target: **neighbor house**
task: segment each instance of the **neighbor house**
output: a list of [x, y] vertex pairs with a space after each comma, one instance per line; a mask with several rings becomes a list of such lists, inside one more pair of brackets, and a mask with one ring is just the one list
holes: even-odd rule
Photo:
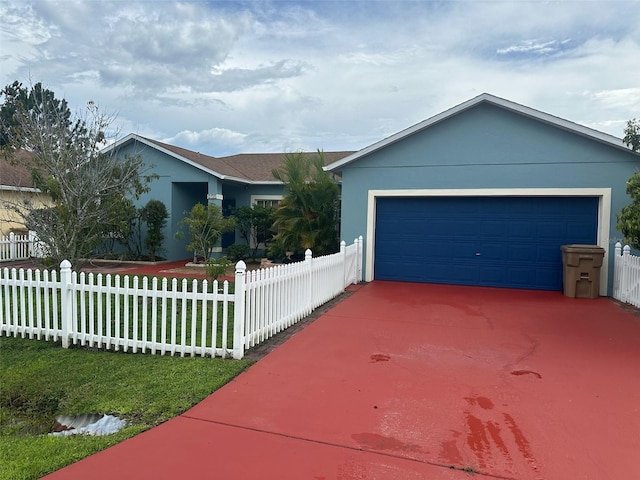
[[28, 233], [24, 224], [24, 218], [14, 210], [21, 210], [26, 200], [37, 206], [45, 206], [48, 202], [48, 197], [40, 192], [33, 184], [30, 170], [28, 166], [32, 156], [28, 151], [20, 150], [11, 156], [0, 152], [0, 236], [5, 236], [11, 233], [22, 234]]
[[[283, 184], [272, 176], [272, 171], [282, 166], [286, 153], [252, 154], [241, 154], [224, 157], [214, 157], [164, 143], [134, 134], [130, 134], [109, 147], [107, 151], [116, 150], [118, 155], [141, 155], [146, 165], [160, 177], [150, 183], [151, 191], [143, 195], [138, 203], [142, 205], [151, 199], [157, 199], [164, 203], [169, 213], [164, 256], [169, 259], [176, 260], [189, 258], [190, 254], [186, 248], [189, 238], [177, 239], [173, 236], [180, 230], [180, 223], [184, 216], [196, 203], [213, 203], [221, 207], [225, 214], [229, 214], [232, 208], [257, 204], [268, 206], [275, 205], [283, 196]], [[241, 240], [238, 234], [233, 233], [223, 237], [221, 244], [217, 249], [218, 253], [223, 248]], [[354, 152], [323, 152], [327, 163], [336, 161]]]
[[597, 244], [606, 251], [600, 274], [601, 295], [611, 292], [614, 243], [623, 239], [616, 227], [616, 213], [630, 200], [625, 191], [626, 180], [638, 169], [640, 155], [627, 148], [620, 139], [546, 113], [488, 94], [483, 94], [328, 165], [326, 169], [342, 176], [342, 237], [347, 240], [363, 234], [365, 238], [365, 280], [372, 279], [557, 290], [562, 288], [562, 261], [560, 247], [565, 244]]

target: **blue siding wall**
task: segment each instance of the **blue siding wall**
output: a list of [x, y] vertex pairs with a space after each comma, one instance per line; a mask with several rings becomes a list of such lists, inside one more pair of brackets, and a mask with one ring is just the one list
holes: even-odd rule
[[[179, 230], [179, 224], [184, 216], [184, 212], [189, 210], [197, 203], [222, 205], [221, 199], [207, 199], [207, 195], [220, 195], [237, 206], [250, 205], [251, 195], [283, 195], [282, 185], [261, 185], [245, 184], [223, 181], [197, 167], [188, 164], [160, 151], [139, 142], [131, 142], [120, 148], [119, 155], [142, 155], [146, 165], [150, 167], [150, 172], [160, 176], [150, 184], [151, 191], [145, 194], [135, 203], [138, 208], [152, 199], [161, 200], [165, 205], [169, 213], [169, 218], [165, 232], [165, 251], [162, 255], [171, 260], [189, 259], [192, 254], [185, 249], [189, 241], [188, 235], [176, 240], [175, 235]], [[225, 239], [227, 243], [243, 242], [237, 233]]]
[[174, 238], [185, 210], [190, 210], [195, 203], [207, 203], [207, 194], [222, 193], [222, 187], [218, 179], [197, 168], [182, 162], [166, 154], [138, 142], [131, 142], [119, 150], [119, 155], [141, 155], [150, 172], [159, 175], [158, 179], [152, 181], [150, 185], [151, 191], [141, 196], [136, 203], [138, 207], [142, 206], [152, 199], [157, 199], [164, 203], [169, 213], [169, 217], [165, 231], [165, 251], [162, 255], [169, 259], [174, 260], [190, 258], [192, 254], [185, 249], [189, 239], [185, 238], [178, 240]]
[[463, 112], [345, 166], [342, 172], [342, 237], [347, 239], [366, 234], [367, 190], [412, 189], [569, 188], [612, 188], [611, 236], [610, 255], [613, 256], [613, 244], [622, 238], [615, 228], [616, 214], [629, 200], [625, 192], [626, 181], [637, 168], [638, 156], [579, 135], [503, 109], [493, 105], [483, 103]]
[[[251, 196], [267, 196], [284, 195], [283, 185], [259, 185], [237, 184], [226, 184], [223, 186], [225, 198], [230, 197], [235, 199], [236, 207], [245, 206], [251, 206]], [[235, 239], [235, 243], [245, 243], [245, 241], [236, 230]]]

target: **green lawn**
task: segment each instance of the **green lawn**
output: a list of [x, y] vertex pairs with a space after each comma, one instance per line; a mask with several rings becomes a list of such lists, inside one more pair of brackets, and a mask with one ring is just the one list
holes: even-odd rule
[[[159, 424], [183, 412], [223, 385], [247, 367], [252, 362], [195, 357], [178, 357], [107, 352], [78, 348], [64, 349], [57, 343], [9, 337], [0, 337], [0, 479], [35, 479]], [[101, 437], [54, 437], [46, 434], [51, 430], [56, 416], [61, 414], [74, 415], [82, 413], [106, 413], [127, 419], [131, 424], [116, 435]]]

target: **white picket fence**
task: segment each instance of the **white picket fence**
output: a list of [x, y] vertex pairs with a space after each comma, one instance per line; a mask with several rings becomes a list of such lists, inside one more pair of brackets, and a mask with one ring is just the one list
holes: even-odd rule
[[163, 279], [73, 272], [68, 261], [61, 262], [60, 272], [3, 268], [0, 272], [0, 334], [58, 341], [66, 348], [75, 345], [140, 353], [242, 358], [246, 350], [264, 341], [308, 315], [317, 307], [343, 292], [347, 286], [362, 280], [362, 236], [348, 246], [343, 241], [339, 253], [314, 258], [308, 249], [303, 262], [247, 272], [245, 262], [237, 263], [233, 293], [229, 281], [223, 283], [192, 280]]
[[618, 300], [640, 308], [640, 257], [631, 255], [631, 248], [626, 244], [623, 248], [619, 241], [615, 246], [614, 274], [613, 297]]
[[0, 236], [0, 262], [5, 261], [29, 259], [33, 257], [40, 258], [46, 255], [46, 249], [43, 243], [38, 241], [35, 232], [31, 231], [27, 234], [23, 235], [19, 235], [12, 232], [7, 236]]

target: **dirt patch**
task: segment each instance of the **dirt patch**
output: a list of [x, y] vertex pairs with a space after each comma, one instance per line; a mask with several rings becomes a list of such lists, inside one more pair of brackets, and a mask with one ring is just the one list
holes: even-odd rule
[[622, 309], [628, 312], [633, 314], [637, 317], [640, 318], [640, 309], [631, 304], [625, 303], [616, 299], [612, 297], [607, 298]]

